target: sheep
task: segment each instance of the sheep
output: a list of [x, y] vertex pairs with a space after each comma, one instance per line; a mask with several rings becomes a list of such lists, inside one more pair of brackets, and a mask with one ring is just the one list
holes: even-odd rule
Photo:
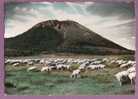
[[86, 68], [88, 69], [92, 69], [93, 70], [97, 69], [101, 69], [105, 68], [105, 65], [103, 64], [99, 64], [97, 65], [90, 65]]
[[125, 79], [125, 83], [129, 78], [128, 77], [128, 72], [126, 71], [122, 71], [116, 74], [115, 75], [116, 78], [119, 82], [120, 86], [122, 86]]
[[123, 60], [117, 60], [116, 63], [120, 64], [118, 65], [124, 64], [127, 62]]
[[41, 59], [40, 62], [40, 64], [44, 64], [45, 63], [45, 59]]
[[56, 66], [57, 70], [63, 70], [63, 68], [64, 68], [62, 64], [59, 64]]
[[95, 69], [95, 66], [94, 65], [91, 65], [87, 66], [87, 69], [91, 69], [91, 70]]
[[99, 64], [99, 65], [101, 69], [105, 68], [106, 65], [102, 64]]
[[104, 58], [103, 57], [102, 62], [109, 62], [108, 58]]
[[135, 67], [131, 67], [128, 69], [127, 70], [128, 73], [135, 72], [136, 72], [136, 68]]
[[49, 72], [53, 69], [50, 67], [46, 66], [41, 68], [41, 72], [45, 71]]
[[37, 66], [34, 66], [30, 67], [26, 70], [29, 71], [34, 71], [38, 69], [38, 67]]
[[84, 70], [87, 64], [88, 63], [84, 63], [80, 65], [78, 69], [83, 70]]
[[80, 69], [76, 69], [78, 70], [74, 70], [71, 75], [70, 77], [73, 78], [79, 78], [80, 76], [80, 71], [81, 73]]
[[35, 64], [31, 61], [27, 62], [27, 65], [31, 65]]
[[132, 72], [128, 74], [128, 76], [131, 81], [131, 85], [134, 84], [135, 84], [136, 74], [136, 72]]
[[62, 66], [63, 70], [64, 69], [70, 70], [70, 65], [68, 64], [65, 65], [64, 63]]
[[5, 64], [12, 64], [11, 61], [11, 59], [7, 59], [6, 61], [5, 59]]
[[85, 66], [81, 66], [77, 69], [84, 70], [85, 68]]
[[112, 64], [116, 62], [116, 60], [112, 60], [111, 62], [110, 60], [110, 64]]
[[19, 63], [14, 63], [13, 66], [19, 66], [21, 64]]
[[120, 68], [128, 67], [133, 66], [135, 65], [135, 61], [133, 61], [129, 60], [128, 62], [121, 65], [120, 64]]
[[40, 61], [40, 59], [34, 59], [33, 62], [35, 63], [39, 63]]
[[103, 62], [101, 61], [96, 61], [92, 62], [92, 64], [99, 64]]
[[128, 64], [132, 65], [136, 63], [137, 62], [133, 61], [129, 60], [128, 63]]
[[66, 69], [69, 70], [70, 70], [70, 65], [66, 65]]
[[128, 67], [128, 64], [126, 63], [122, 64], [121, 63], [120, 68]]

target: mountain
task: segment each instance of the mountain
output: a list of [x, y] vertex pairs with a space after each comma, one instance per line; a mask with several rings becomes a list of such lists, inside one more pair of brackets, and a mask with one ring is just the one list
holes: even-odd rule
[[11, 38], [5, 38], [5, 52], [6, 50], [5, 54], [8, 55], [13, 55], [11, 54], [17, 55], [15, 54], [23, 55], [39, 53], [44, 52], [50, 53], [57, 52], [66, 52], [79, 53], [98, 54], [131, 54], [135, 52], [130, 50], [129, 50], [111, 41], [106, 39], [98, 34], [92, 31], [80, 24], [74, 21], [68, 20], [63, 21], [53, 20], [49, 20], [37, 24], [27, 31], [15, 37]]

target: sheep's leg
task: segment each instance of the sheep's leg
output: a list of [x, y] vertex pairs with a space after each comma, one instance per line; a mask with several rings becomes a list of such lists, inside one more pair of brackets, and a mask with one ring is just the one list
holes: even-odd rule
[[135, 80], [136, 79], [132, 78], [132, 84], [136, 85], [135, 84]]
[[122, 82], [120, 80], [119, 82], [120, 86], [122, 86]]
[[48, 68], [48, 71], [47, 69], [49, 75], [50, 71]]
[[120, 81], [120, 86], [122, 86], [122, 83]]
[[72, 78], [74, 78], [74, 75], [72, 75]]
[[76, 78], [76, 74], [74, 74], [74, 78]]
[[77, 78], [77, 74], [75, 74], [75, 78]]
[[78, 73], [78, 78], [80, 78], [80, 75]]
[[77, 73], [76, 78], [79, 78], [79, 75]]
[[72, 73], [70, 77], [73, 78], [74, 78], [74, 75]]
[[133, 85], [133, 79], [131, 79], [131, 85]]
[[71, 73], [70, 78], [72, 78], [72, 74]]

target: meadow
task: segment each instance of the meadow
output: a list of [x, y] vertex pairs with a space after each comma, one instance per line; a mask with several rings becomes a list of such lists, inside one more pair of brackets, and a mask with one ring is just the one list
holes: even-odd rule
[[[116, 64], [111, 65], [109, 66], [107, 62], [107, 64], [108, 65], [106, 68], [99, 70], [87, 70], [82, 72], [81, 74], [81, 78], [77, 78], [77, 79], [70, 78], [71, 71], [69, 71], [53, 70], [52, 72], [48, 73], [49, 72], [32, 71], [28, 72], [26, 71], [27, 67], [25, 66], [14, 67], [11, 65], [5, 65], [5, 93], [9, 95], [38, 95], [57, 96], [61, 96], [66, 95], [64, 96], [73, 95], [133, 95], [135, 94], [135, 90], [134, 86], [129, 84], [122, 86], [120, 86], [118, 82], [114, 76], [117, 72], [121, 71], [123, 69], [118, 68]], [[123, 58], [128, 59], [130, 59], [131, 58], [126, 56], [124, 57], [123, 55]], [[110, 56], [108, 57], [112, 57], [114, 56]], [[122, 58], [122, 56], [118, 56], [120, 57]]]

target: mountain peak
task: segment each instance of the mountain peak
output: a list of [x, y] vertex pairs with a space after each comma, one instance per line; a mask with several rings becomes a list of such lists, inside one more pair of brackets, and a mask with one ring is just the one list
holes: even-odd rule
[[34, 26], [35, 27], [39, 27], [39, 26], [43, 27], [43, 28], [48, 26], [60, 28], [62, 26], [67, 26], [75, 24], [79, 24], [77, 22], [70, 20], [65, 20], [61, 21], [57, 20], [46, 20], [48, 21], [44, 21], [39, 23]]
[[[24, 51], [29, 51], [31, 52], [32, 50], [36, 52], [46, 51], [51, 52], [49, 51], [60, 52], [66, 52], [81, 53], [100, 54], [121, 54], [125, 53], [125, 54], [129, 53], [133, 53], [133, 51], [131, 51], [105, 38], [94, 32], [82, 25], [74, 21], [70, 20], [65, 20], [61, 21], [57, 20], [46, 20], [48, 21], [41, 22], [37, 24], [33, 27], [27, 31], [22, 34], [15, 37], [6, 39], [6, 49], [16, 49]], [[16, 43], [16, 47], [15, 45]]]

